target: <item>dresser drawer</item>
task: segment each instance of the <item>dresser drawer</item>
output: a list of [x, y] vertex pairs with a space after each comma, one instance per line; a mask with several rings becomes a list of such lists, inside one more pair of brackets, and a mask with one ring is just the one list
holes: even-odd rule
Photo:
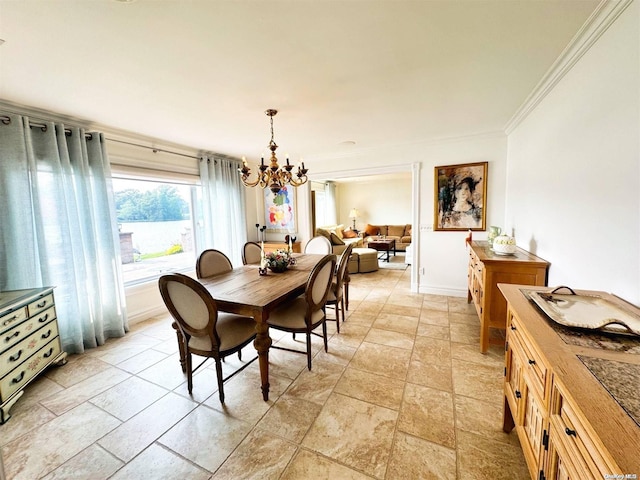
[[5, 352], [0, 358], [0, 378], [15, 368], [44, 346], [46, 344], [58, 335], [57, 323], [52, 321], [54, 317], [53, 315], [48, 324], [44, 326]]
[[55, 306], [50, 306], [47, 310], [41, 311], [37, 316], [30, 318], [26, 321], [1, 334], [0, 337], [0, 353], [17, 344], [30, 335], [42, 326], [52, 322], [56, 317]]
[[54, 305], [54, 298], [52, 293], [51, 293], [32, 302], [28, 306], [28, 312], [29, 316], [33, 316], [46, 309]]
[[24, 362], [17, 368], [10, 372], [0, 380], [0, 401], [4, 402], [8, 398], [14, 393], [19, 390], [45, 367], [50, 364], [51, 360], [61, 353], [61, 349], [59, 337], [55, 337], [39, 351], [34, 354], [28, 361]]
[[16, 325], [23, 321], [27, 318], [27, 311], [26, 307], [20, 307], [20, 308], [3, 315], [0, 318], [0, 332], [3, 332], [8, 329], [12, 328]]
[[523, 363], [524, 371], [530, 380], [530, 386], [535, 389], [546, 405], [550, 394], [547, 390], [549, 374], [549, 368], [546, 362], [534, 346], [534, 344], [529, 338], [525, 330], [517, 317], [510, 313], [507, 327], [509, 331], [508, 336], [509, 342], [517, 341], [522, 350], [525, 358]]

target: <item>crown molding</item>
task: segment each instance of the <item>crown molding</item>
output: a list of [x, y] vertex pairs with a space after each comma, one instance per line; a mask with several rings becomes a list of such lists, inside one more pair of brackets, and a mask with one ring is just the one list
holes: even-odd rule
[[634, 0], [602, 0], [594, 11], [553, 64], [516, 112], [505, 126], [505, 132], [508, 136], [536, 107], [553, 89], [558, 82], [567, 74], [580, 59]]

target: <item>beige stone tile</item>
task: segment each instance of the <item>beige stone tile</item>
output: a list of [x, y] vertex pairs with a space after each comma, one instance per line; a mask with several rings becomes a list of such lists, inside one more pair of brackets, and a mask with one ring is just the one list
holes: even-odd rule
[[154, 349], [148, 349], [118, 364], [117, 367], [131, 373], [135, 374], [167, 358], [167, 354]]
[[411, 351], [409, 350], [363, 342], [355, 354], [349, 365], [355, 368], [388, 377], [405, 380], [411, 356]]
[[316, 358], [313, 363], [313, 367], [311, 371], [305, 369], [291, 385], [286, 392], [286, 394], [301, 399], [314, 402], [320, 405], [324, 404], [344, 371], [344, 366], [335, 363], [323, 361]]
[[210, 477], [211, 473], [196, 466], [177, 455], [173, 452], [159, 445], [153, 444], [114, 475], [111, 479], [116, 480], [146, 479], [161, 480], [185, 479], [194, 480], [206, 480]]
[[419, 325], [418, 323], [417, 335], [440, 339], [443, 340], [450, 340], [450, 329], [449, 325], [435, 325], [420, 321]]
[[378, 315], [382, 310], [384, 306], [384, 301], [380, 302], [363, 301], [354, 311], [360, 314], [369, 314]]
[[302, 443], [303, 446], [322, 454], [350, 467], [378, 478], [383, 478], [389, 458], [397, 415], [396, 411], [388, 409], [345, 396], [334, 393], [327, 402]]
[[258, 427], [271, 432], [293, 442], [299, 443], [307, 432], [309, 428], [322, 409], [322, 405], [303, 399], [285, 393], [281, 396], [258, 423]]
[[370, 480], [371, 477], [330, 460], [325, 457], [304, 449], [300, 449], [298, 453], [294, 458], [280, 478], [282, 480], [298, 480], [302, 479], [309, 480], [326, 480], [330, 479], [341, 480]]
[[349, 363], [358, 348], [347, 346], [337, 338], [340, 335], [336, 335], [329, 340], [328, 345], [328, 353], [322, 350], [315, 355], [314, 359], [314, 363], [317, 361], [325, 361], [334, 363], [345, 366]]
[[[167, 447], [190, 461], [211, 472], [215, 471], [241, 442], [252, 428], [251, 424], [229, 416], [205, 406], [199, 406], [176, 424], [166, 433], [159, 438], [158, 443]], [[215, 445], [215, 449], [210, 447]]]
[[394, 444], [387, 472], [386, 478], [392, 479], [456, 480], [456, 450], [418, 438], [398, 432]]
[[116, 365], [140, 353], [145, 350], [161, 343], [161, 340], [141, 334], [135, 334], [133, 335], [126, 335], [121, 339], [117, 339], [118, 346], [101, 353], [96, 353], [96, 356], [105, 362]]
[[452, 365], [454, 392], [461, 395], [481, 400], [496, 405], [502, 405], [504, 375], [503, 368], [492, 367], [476, 363], [472, 363], [460, 360], [454, 359]]
[[449, 312], [454, 312], [470, 314], [475, 314], [475, 307], [473, 303], [468, 303], [466, 295], [463, 297], [447, 297]]
[[57, 415], [60, 415], [127, 379], [132, 375], [113, 367], [109, 368], [72, 386], [53, 395], [49, 398], [42, 401], [42, 405]]
[[423, 299], [422, 308], [428, 310], [444, 312], [448, 312], [448, 305], [446, 297], [442, 297], [433, 295], [425, 295]]
[[480, 352], [479, 345], [468, 344], [452, 343], [451, 346], [451, 352], [452, 358], [469, 362], [477, 363], [497, 368], [503, 367], [505, 362], [504, 357], [504, 348], [496, 346], [491, 346], [484, 354]]
[[398, 410], [401, 403], [405, 384], [402, 380], [385, 377], [356, 369], [350, 366], [346, 370], [334, 390], [334, 392], [391, 409]]
[[412, 361], [417, 361], [423, 364], [431, 364], [447, 366], [451, 366], [451, 349], [449, 341], [427, 337], [417, 336], [414, 344], [414, 348], [412, 357]]
[[[187, 381], [186, 374], [182, 372], [178, 353], [170, 356], [139, 372], [137, 376], [156, 384], [169, 390], [173, 390], [181, 384]], [[192, 356], [193, 362], [196, 366], [202, 359], [202, 357]]]
[[413, 347], [415, 337], [413, 334], [381, 329], [376, 328], [372, 328], [368, 333], [364, 340], [366, 342], [389, 346], [411, 350]]
[[354, 348], [358, 348], [366, 336], [371, 327], [347, 321], [341, 327], [341, 333], [332, 338], [332, 342], [338, 343], [342, 345]]
[[442, 326], [449, 327], [449, 315], [446, 310], [441, 311], [430, 309], [423, 308], [421, 311], [420, 318], [420, 324], [426, 324]]
[[109, 414], [90, 404], [84, 403], [54, 419], [39, 428], [16, 439], [1, 448], [7, 478], [13, 480], [31, 480], [45, 475], [57, 468], [118, 426], [120, 422]]
[[[28, 385], [23, 394], [17, 402], [12, 408], [10, 412], [12, 416], [17, 415], [24, 409], [25, 410], [45, 399], [49, 398], [64, 389], [61, 385], [48, 378], [44, 375], [41, 375]], [[52, 368], [47, 371], [55, 370]], [[1, 432], [2, 426], [1, 425], [0, 430]], [[60, 368], [59, 366], [54, 369]]]
[[303, 369], [307, 369], [307, 364], [306, 355], [275, 349], [271, 348], [269, 352], [269, 369], [270, 375], [272, 374], [288, 378], [292, 380], [296, 378]]
[[393, 295], [391, 295], [387, 301], [387, 305], [406, 306], [413, 307], [422, 308], [423, 303], [423, 299], [421, 294], [398, 293], [402, 289], [395, 288]]
[[406, 306], [401, 305], [385, 304], [381, 312], [382, 313], [394, 315], [399, 316], [412, 317], [418, 319], [421, 311], [421, 307], [417, 306]]
[[297, 448], [295, 444], [290, 443], [275, 436], [270, 432], [254, 429], [211, 478], [212, 480], [243, 479], [249, 480], [278, 479], [295, 453]]
[[179, 353], [179, 346], [176, 338], [174, 333], [174, 337], [163, 341], [154, 346], [152, 349], [153, 350], [163, 353], [167, 355], [171, 355]]
[[480, 328], [479, 324], [473, 325], [462, 323], [450, 323], [450, 338], [452, 342], [471, 344], [479, 347], [480, 335]]
[[378, 316], [372, 327], [375, 328], [382, 329], [415, 335], [419, 321], [418, 317], [382, 312]]
[[[218, 388], [217, 377], [215, 369], [207, 368], [204, 366], [193, 375], [193, 385], [191, 395], [188, 391], [188, 385], [186, 375], [185, 376], [185, 381], [173, 390], [174, 393], [178, 394], [198, 403], [201, 403], [213, 396], [218, 399]], [[207, 364], [215, 365], [211, 359]]]
[[425, 363], [416, 360], [412, 360], [410, 364], [407, 376], [407, 382], [429, 387], [450, 392], [453, 392], [453, 384], [451, 366], [449, 365], [436, 364], [431, 362]]
[[347, 316], [347, 320], [341, 325], [341, 333], [345, 324], [354, 325], [360, 325], [368, 327], [371, 327], [376, 319], [378, 314], [376, 313], [361, 312], [356, 310], [357, 311], [350, 311]]
[[460, 478], [475, 480], [501, 480], [524, 479], [530, 478], [521, 448], [492, 440], [460, 430], [457, 431], [458, 449], [457, 461]]
[[166, 389], [136, 377], [131, 377], [115, 386], [92, 398], [90, 402], [106, 411], [122, 421], [127, 420], [147, 407], [168, 393]]
[[457, 323], [470, 325], [475, 327], [479, 327], [480, 323], [478, 317], [474, 309], [474, 311], [470, 313], [454, 312], [449, 312], [449, 317], [450, 323]]
[[179, 421], [195, 408], [197, 404], [174, 393], [169, 393], [143, 411], [128, 420], [99, 440], [100, 445], [115, 456], [125, 461], [129, 461], [150, 445], [171, 427]]
[[455, 402], [456, 416], [456, 428], [473, 434], [482, 436], [489, 439], [517, 446], [520, 446], [519, 442], [515, 429], [509, 435], [502, 430], [502, 426], [503, 408], [502, 404], [494, 404], [456, 394]]
[[25, 434], [39, 428], [56, 417], [53, 413], [36, 403], [37, 404], [31, 404], [23, 408], [19, 409], [15, 405], [10, 412], [11, 417], [8, 422], [0, 426], [0, 447]]
[[398, 422], [398, 430], [450, 448], [455, 448], [455, 431], [453, 397], [452, 393], [412, 384], [407, 384]]
[[125, 464], [117, 459], [96, 444], [90, 446], [49, 474], [42, 478], [45, 480], [59, 480], [78, 479], [105, 480], [109, 478], [120, 468]]
[[364, 302], [379, 303], [384, 303], [388, 300], [392, 290], [385, 288], [373, 288], [369, 293], [364, 300]]
[[111, 368], [111, 365], [97, 358], [83, 354], [68, 356], [68, 364], [55, 368], [46, 369], [45, 376], [49, 379], [66, 388], [76, 384], [86, 379]]

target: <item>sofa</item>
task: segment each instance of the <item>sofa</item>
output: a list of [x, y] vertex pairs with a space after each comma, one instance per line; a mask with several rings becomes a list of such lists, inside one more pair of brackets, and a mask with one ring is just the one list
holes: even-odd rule
[[365, 228], [362, 232], [364, 237], [363, 242], [364, 246], [366, 247], [369, 240], [375, 240], [379, 235], [389, 239], [395, 239], [396, 251], [405, 251], [407, 246], [411, 244], [412, 224], [396, 225], [375, 225], [367, 224]]
[[320, 226], [316, 228], [315, 235], [317, 236], [321, 235], [326, 237], [332, 243], [332, 253], [336, 255], [342, 254], [348, 244], [353, 244], [354, 247], [364, 247], [362, 235], [360, 235], [349, 227], [345, 227], [342, 223], [337, 225]]

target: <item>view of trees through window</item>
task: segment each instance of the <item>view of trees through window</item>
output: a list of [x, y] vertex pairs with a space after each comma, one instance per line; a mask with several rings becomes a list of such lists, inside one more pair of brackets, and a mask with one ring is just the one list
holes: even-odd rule
[[147, 280], [168, 271], [174, 271], [193, 267], [195, 263], [195, 245], [194, 202], [197, 197], [196, 186], [129, 179], [113, 178], [116, 212], [118, 224], [124, 281], [129, 284]]

